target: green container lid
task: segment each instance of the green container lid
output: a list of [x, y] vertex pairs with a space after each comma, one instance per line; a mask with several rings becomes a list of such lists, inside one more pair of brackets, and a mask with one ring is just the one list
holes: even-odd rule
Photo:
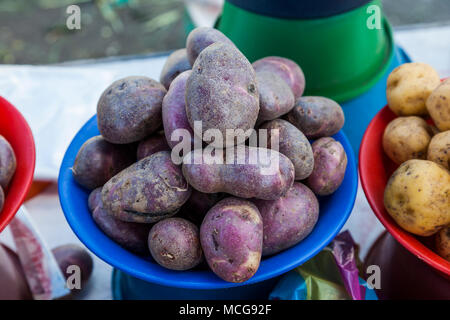
[[[226, 1], [224, 6], [222, 15], [216, 24], [217, 28], [230, 38], [251, 62], [267, 56], [280, 56], [289, 58], [297, 62], [305, 73], [306, 83], [305, 95], [316, 95], [328, 97], [340, 102], [347, 101], [360, 95], [372, 87], [380, 78], [386, 70], [394, 52], [391, 27], [382, 14], [380, 0], [375, 0], [355, 9], [334, 16], [316, 19], [282, 19], [254, 13], [238, 7]], [[373, 25], [374, 14], [378, 14], [381, 28], [368, 28]]]

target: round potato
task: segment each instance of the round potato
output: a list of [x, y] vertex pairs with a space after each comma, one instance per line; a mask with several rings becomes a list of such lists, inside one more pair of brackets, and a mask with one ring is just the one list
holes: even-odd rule
[[398, 164], [400, 164], [411, 159], [426, 159], [427, 151], [433, 133], [429, 125], [422, 118], [415, 116], [411, 116], [409, 117], [399, 117], [391, 121], [386, 128], [383, 135], [382, 145], [385, 152], [391, 160]]
[[152, 256], [159, 265], [172, 270], [186, 270], [196, 267], [201, 261], [203, 256], [200, 243], [199, 230], [193, 223], [181, 218], [168, 218], [155, 224], [150, 231], [148, 238], [148, 245]]
[[388, 181], [384, 194], [384, 200], [385, 208], [395, 221], [405, 230], [420, 236], [429, 236], [435, 233], [450, 223], [450, 172], [443, 167], [431, 161], [414, 159], [404, 162], [392, 175]]
[[429, 113], [435, 123], [436, 127], [441, 131], [450, 130], [450, 79], [443, 82], [431, 93], [426, 102], [426, 106]]
[[450, 169], [450, 130], [444, 132], [436, 134], [431, 140], [428, 147], [427, 159], [435, 162], [443, 166], [448, 169]]
[[73, 271], [70, 271], [69, 267], [74, 265], [80, 267], [81, 284], [85, 284], [89, 279], [91, 275], [93, 270], [94, 264], [93, 260], [89, 253], [82, 247], [78, 245], [74, 244], [65, 244], [52, 249], [52, 253], [62, 273], [66, 279], [71, 276]]
[[188, 60], [187, 55], [186, 49], [179, 49], [170, 54], [165, 63], [163, 67], [162, 71], [160, 75], [160, 82], [168, 91], [172, 81], [181, 73], [191, 69], [191, 66]]
[[438, 73], [430, 66], [424, 63], [406, 63], [394, 69], [389, 76], [387, 80], [387, 84], [386, 95], [389, 107], [394, 113], [400, 116], [423, 115], [427, 114], [426, 102], [431, 93], [440, 83], [440, 78]]
[[160, 151], [170, 151], [170, 148], [168, 144], [164, 135], [165, 134], [155, 134], [143, 140], [138, 144], [137, 151], [137, 160], [140, 160], [151, 155]]
[[162, 124], [161, 110], [162, 106], [162, 101], [166, 93], [164, 86], [155, 80], [141, 76], [131, 76], [113, 82], [103, 93], [98, 101], [97, 110], [97, 117], [98, 127], [101, 134], [105, 139], [112, 143], [119, 144], [125, 144], [139, 141], [156, 131]]
[[450, 262], [450, 226], [449, 226], [442, 228], [436, 235], [436, 249], [438, 254], [445, 259]]
[[0, 134], [0, 185], [4, 190], [8, 186], [15, 172], [17, 164], [16, 163], [16, 159], [14, 151], [8, 141]]

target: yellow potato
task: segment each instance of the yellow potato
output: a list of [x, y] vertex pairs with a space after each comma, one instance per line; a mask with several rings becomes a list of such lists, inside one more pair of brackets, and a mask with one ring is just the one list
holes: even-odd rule
[[398, 117], [389, 123], [384, 132], [382, 144], [385, 152], [395, 163], [400, 164], [411, 159], [425, 159], [427, 154], [427, 149], [433, 134], [430, 126], [422, 118], [414, 116], [408, 117]]
[[435, 123], [437, 128], [442, 131], [450, 130], [450, 79], [443, 82], [431, 93], [426, 102], [426, 106], [429, 113]]
[[428, 97], [431, 93], [440, 83], [440, 79], [438, 73], [429, 65], [422, 63], [408, 63], [400, 66], [392, 71], [387, 80], [387, 85], [386, 94], [389, 107], [394, 113], [401, 116], [416, 115], [427, 115], [427, 109], [425, 104]]
[[449, 169], [450, 169], [450, 130], [442, 132], [435, 135], [431, 140], [428, 147], [427, 159], [435, 162]]
[[450, 262], [450, 226], [447, 226], [440, 230], [436, 235], [436, 249], [438, 254], [445, 259]]
[[405, 230], [417, 235], [424, 236], [429, 236], [437, 232], [442, 228], [450, 223], [450, 172], [443, 167], [431, 161], [425, 160], [408, 160], [401, 165], [391, 176], [385, 189], [384, 196], [384, 204], [387, 211], [398, 224]]

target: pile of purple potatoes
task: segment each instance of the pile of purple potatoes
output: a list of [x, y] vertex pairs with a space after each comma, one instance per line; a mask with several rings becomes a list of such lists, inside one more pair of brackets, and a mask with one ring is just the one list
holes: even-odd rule
[[15, 154], [13, 149], [7, 140], [0, 134], [0, 213], [1, 213], [4, 205], [5, 199], [5, 194], [6, 190], [12, 179], [16, 170], [16, 166], [17, 166]]
[[[102, 93], [97, 106], [98, 127], [101, 134], [86, 141], [79, 151], [73, 166], [73, 176], [78, 183], [91, 191], [88, 204], [93, 218], [100, 229], [121, 246], [139, 255], [151, 255], [158, 264], [171, 270], [186, 270], [208, 266], [219, 277], [230, 282], [244, 282], [255, 274], [263, 256], [273, 255], [300, 242], [313, 230], [319, 215], [318, 197], [333, 194], [342, 183], [347, 165], [347, 157], [342, 145], [331, 137], [341, 129], [344, 123], [344, 113], [337, 103], [324, 97], [302, 96], [305, 86], [304, 74], [296, 63], [286, 58], [270, 56], [256, 61], [252, 64], [224, 34], [213, 28], [196, 28], [188, 35], [186, 48], [175, 51], [168, 57], [158, 81], [142, 76], [132, 76], [115, 81]], [[176, 133], [179, 128], [190, 134], [192, 145], [204, 150], [211, 146], [229, 160], [225, 165], [206, 161], [174, 163], [172, 155], [181, 139]], [[268, 129], [270, 141], [263, 146], [249, 146], [248, 140], [238, 141], [234, 138], [225, 138], [221, 145], [207, 133], [210, 128], [226, 136], [227, 129], [247, 131], [253, 129]], [[261, 148], [278, 163], [274, 173], [262, 174], [265, 163], [240, 159], [231, 147], [238, 143], [246, 156]], [[270, 132], [278, 132], [278, 148], [271, 148]], [[182, 157], [193, 157], [194, 149]], [[200, 137], [201, 144], [194, 144], [195, 137]], [[200, 120], [201, 127], [193, 125]]]

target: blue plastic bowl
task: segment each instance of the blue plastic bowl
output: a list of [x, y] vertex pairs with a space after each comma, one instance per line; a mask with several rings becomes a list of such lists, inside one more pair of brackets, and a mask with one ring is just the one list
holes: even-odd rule
[[263, 259], [257, 272], [252, 278], [243, 283], [229, 283], [216, 276], [211, 270], [174, 271], [163, 268], [157, 264], [150, 257], [142, 257], [129, 252], [108, 238], [96, 225], [90, 214], [87, 203], [89, 191], [77, 184], [73, 178], [71, 170], [78, 151], [84, 142], [94, 136], [99, 135], [96, 116], [93, 116], [81, 129], [74, 138], [65, 154], [60, 171], [58, 182], [60, 201], [66, 218], [72, 229], [83, 243], [95, 254], [100, 258], [111, 265], [134, 277], [153, 283], [169, 287], [196, 289], [221, 289], [252, 284], [273, 278], [300, 265], [314, 256], [336, 236], [348, 218], [352, 210], [356, 196], [358, 183], [356, 162], [351, 146], [344, 134], [340, 132], [333, 137], [341, 142], [348, 156], [348, 165], [342, 185], [333, 195], [320, 198], [320, 214], [318, 222], [311, 234], [299, 244], [276, 255]]

